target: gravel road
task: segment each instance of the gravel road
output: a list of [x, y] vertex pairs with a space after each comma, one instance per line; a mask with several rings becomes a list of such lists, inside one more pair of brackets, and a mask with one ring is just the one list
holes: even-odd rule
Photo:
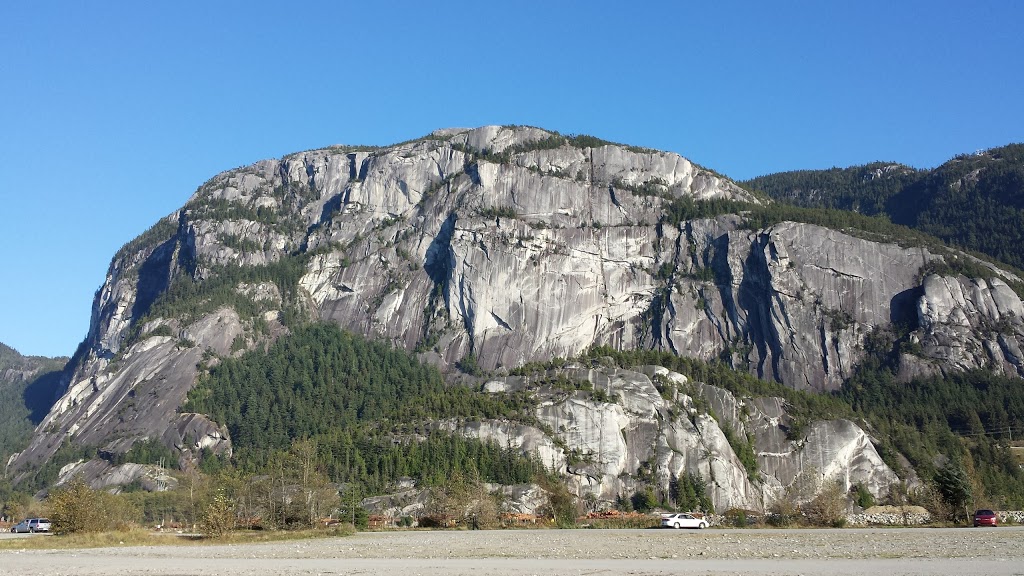
[[33, 573], [49, 576], [92, 575], [208, 576], [289, 575], [304, 576], [337, 574], [425, 576], [458, 575], [535, 576], [704, 574], [709, 575], [847, 575], [854, 576], [905, 575], [1024, 575], [1024, 527], [969, 529], [718, 530], [529, 530], [436, 532], [412, 531], [361, 533], [350, 537], [238, 545], [158, 546], [65, 550], [0, 550], [0, 575]]

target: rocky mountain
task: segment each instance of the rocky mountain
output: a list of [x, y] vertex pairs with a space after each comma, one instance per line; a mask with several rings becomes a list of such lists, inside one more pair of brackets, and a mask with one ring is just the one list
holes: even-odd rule
[[[61, 396], [10, 466], [23, 479], [66, 446], [92, 446], [107, 454], [122, 454], [143, 439], [158, 440], [188, 465], [206, 453], [230, 455], [233, 438], [223, 422], [181, 410], [198, 377], [226, 358], [262, 348], [300, 324], [321, 320], [416, 353], [456, 378], [499, 395], [524, 390], [537, 399], [536, 423], [461, 419], [441, 424], [461, 434], [524, 448], [564, 475], [578, 494], [607, 502], [647, 481], [666, 491], [672, 479], [693, 471], [711, 479], [716, 507], [763, 508], [809, 472], [884, 494], [898, 477], [879, 457], [869, 432], [851, 419], [815, 421], [797, 437], [787, 437], [787, 404], [777, 397], [738, 397], [725, 390], [654, 366], [604, 367], [571, 362], [559, 369], [605, 394], [555, 392], [511, 371], [556, 358], [574, 358], [598, 345], [620, 350], [653, 349], [704, 360], [722, 359], [744, 372], [802, 391], [836, 391], [865, 357], [865, 342], [881, 333], [894, 334], [906, 377], [987, 366], [1006, 374], [1022, 373], [1023, 310], [1014, 274], [955, 251], [896, 238], [796, 221], [755, 219], [769, 201], [675, 154], [521, 127], [440, 130], [420, 139], [383, 148], [339, 146], [305, 152], [220, 173], [198, 189], [185, 206], [118, 251], [96, 296], [89, 334], [65, 375]], [[750, 446], [757, 465], [746, 465], [738, 453]], [[675, 382], [674, 393], [658, 390], [663, 382]], [[964, 276], [964, 261], [981, 273]]]
[[1024, 236], [1024, 143], [1011, 145], [960, 155], [935, 169], [917, 170], [900, 164], [879, 162], [857, 167], [787, 172], [767, 175], [744, 182], [745, 186], [765, 192], [772, 198], [802, 206], [852, 210], [871, 215], [885, 215], [893, 222], [915, 228], [953, 244], [984, 253], [1020, 268], [1024, 266]]

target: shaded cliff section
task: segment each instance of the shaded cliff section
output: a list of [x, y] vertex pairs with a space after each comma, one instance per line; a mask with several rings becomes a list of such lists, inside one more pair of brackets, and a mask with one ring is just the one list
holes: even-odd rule
[[11, 454], [22, 449], [28, 444], [33, 428], [40, 423], [57, 399], [62, 374], [68, 359], [31, 356], [24, 356], [12, 348], [0, 343], [0, 462], [6, 465]]

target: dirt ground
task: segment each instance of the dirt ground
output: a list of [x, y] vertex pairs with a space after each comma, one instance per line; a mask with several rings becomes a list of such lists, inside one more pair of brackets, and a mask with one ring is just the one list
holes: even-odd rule
[[429, 576], [452, 575], [540, 576], [701, 574], [706, 575], [848, 575], [852, 576], [985, 574], [990, 575], [1024, 575], [1024, 527], [921, 529], [762, 530], [519, 530], [497, 531], [400, 531], [361, 533], [350, 537], [240, 545], [155, 546], [67, 550], [0, 550], [0, 575], [42, 574], [48, 576], [93, 575], [149, 575], [154, 576], [331, 575], [336, 574]]

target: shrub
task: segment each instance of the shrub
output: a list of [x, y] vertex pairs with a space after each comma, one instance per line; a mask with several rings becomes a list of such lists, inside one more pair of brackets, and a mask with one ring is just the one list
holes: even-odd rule
[[423, 516], [418, 519], [418, 526], [424, 528], [446, 528], [454, 525], [454, 520], [445, 516], [434, 514]]
[[714, 511], [713, 503], [708, 495], [707, 484], [702, 475], [687, 472], [681, 477], [671, 477], [669, 485], [669, 493], [679, 510], [699, 510], [706, 513]]
[[106, 529], [109, 515], [104, 512], [100, 493], [90, 488], [80, 476], [76, 476], [65, 486], [50, 493], [47, 500], [51, 510], [50, 515], [53, 533], [64, 534], [98, 532]]
[[540, 486], [547, 494], [548, 500], [541, 508], [539, 513], [552, 519], [559, 528], [569, 528], [574, 527], [577, 516], [581, 513], [579, 502], [560, 479], [546, 475], [538, 475], [534, 482]]
[[772, 504], [766, 517], [767, 524], [777, 527], [791, 526], [799, 517], [799, 510], [792, 495], [788, 493]]
[[480, 375], [482, 371], [474, 354], [470, 352], [461, 360], [456, 363], [457, 368], [464, 373], [471, 375]]
[[146, 335], [147, 337], [164, 336], [173, 336], [173, 333], [169, 325], [161, 324]]
[[741, 528], [751, 526], [755, 526], [761, 522], [761, 518], [756, 511], [746, 510], [738, 508], [732, 508], [723, 513], [725, 524]]
[[237, 520], [234, 502], [227, 496], [223, 488], [218, 488], [211, 503], [207, 506], [200, 524], [203, 534], [208, 537], [219, 537], [233, 530]]
[[858, 483], [855, 487], [855, 500], [858, 506], [864, 509], [874, 506], [875, 502], [874, 497], [863, 483]]
[[645, 489], [636, 491], [630, 499], [633, 509], [639, 512], [649, 512], [657, 506], [658, 504], [656, 497], [650, 487], [646, 487]]
[[935, 474], [934, 483], [937, 490], [952, 512], [953, 520], [964, 520], [968, 515], [968, 504], [972, 501], [973, 491], [970, 480], [962, 466], [955, 462], [949, 462]]
[[810, 523], [817, 526], [824, 526], [841, 527], [845, 522], [846, 499], [843, 487], [837, 482], [826, 484], [810, 503], [804, 507], [804, 511]]
[[483, 208], [479, 210], [479, 215], [484, 218], [493, 219], [505, 218], [508, 219], [515, 219], [519, 216], [514, 207], [509, 206], [495, 206], [491, 207]]

